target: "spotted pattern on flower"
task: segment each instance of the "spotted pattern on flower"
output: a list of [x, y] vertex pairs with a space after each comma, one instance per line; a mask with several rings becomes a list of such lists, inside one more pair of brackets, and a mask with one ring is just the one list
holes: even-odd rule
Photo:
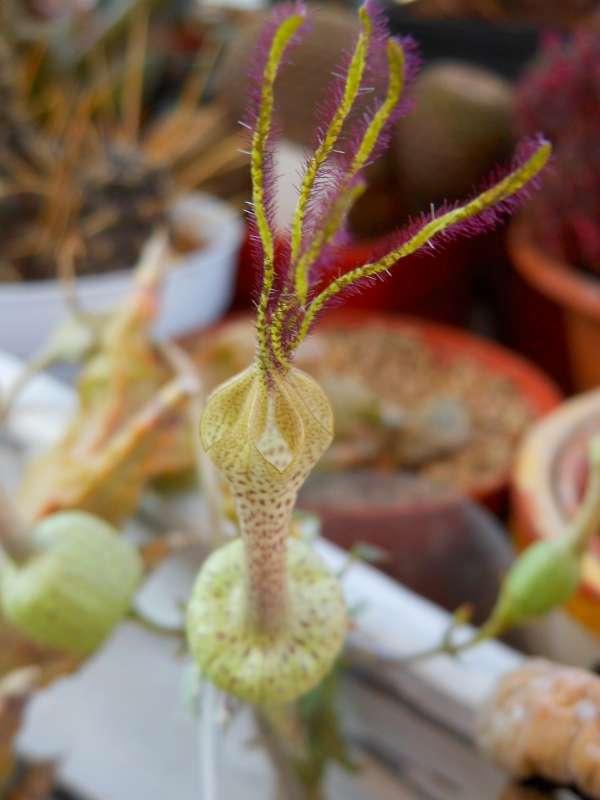
[[290, 611], [289, 624], [276, 635], [249, 630], [246, 622], [244, 588], [245, 572], [243, 543], [238, 540], [216, 551], [207, 562], [195, 586], [188, 612], [188, 638], [194, 656], [203, 674], [223, 690], [249, 702], [261, 705], [287, 702], [308, 691], [327, 673], [331, 665], [331, 653], [339, 651], [347, 630], [346, 612], [339, 582], [326, 568], [319, 557], [308, 545], [296, 539], [286, 541], [286, 563], [289, 579], [289, 595]]

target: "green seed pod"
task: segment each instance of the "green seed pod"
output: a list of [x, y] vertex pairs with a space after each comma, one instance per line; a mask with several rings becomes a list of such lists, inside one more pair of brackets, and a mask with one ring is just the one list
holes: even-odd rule
[[514, 564], [505, 579], [493, 616], [506, 627], [518, 624], [529, 619], [541, 616], [564, 604], [575, 593], [580, 581], [580, 559], [572, 550], [569, 540], [562, 537], [539, 542], [527, 549]]
[[98, 648], [128, 611], [142, 575], [141, 559], [136, 549], [117, 534], [116, 530], [106, 522], [85, 512], [69, 511], [55, 514], [39, 522], [32, 531], [32, 539], [40, 552], [21, 566], [7, 561], [1, 574], [0, 591], [3, 611], [8, 621], [33, 642], [75, 655], [86, 655]]
[[327, 569], [318, 555], [301, 540], [290, 538], [287, 543], [289, 602], [287, 623], [274, 633], [265, 632], [248, 624], [243, 541], [237, 540], [217, 550], [206, 562], [197, 579], [188, 609], [187, 631], [189, 645], [201, 672], [223, 690], [253, 704], [266, 705], [290, 702], [316, 685], [330, 669], [341, 648], [347, 629], [347, 615], [339, 581]]

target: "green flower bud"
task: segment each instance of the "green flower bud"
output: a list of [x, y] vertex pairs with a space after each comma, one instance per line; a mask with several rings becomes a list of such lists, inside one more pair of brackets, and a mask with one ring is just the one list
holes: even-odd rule
[[187, 630], [189, 646], [201, 672], [223, 690], [253, 704], [266, 705], [290, 702], [316, 685], [330, 669], [341, 648], [347, 629], [347, 614], [339, 582], [327, 569], [318, 555], [303, 541], [289, 537], [287, 541], [288, 592], [289, 599], [286, 622], [274, 633], [266, 632], [248, 624], [247, 599], [245, 591], [245, 559], [243, 542], [239, 539], [217, 550], [205, 563], [197, 579], [188, 609]]
[[4, 615], [11, 624], [33, 642], [78, 656], [89, 654], [99, 647], [127, 613], [142, 576], [142, 564], [138, 551], [118, 534], [110, 524], [85, 512], [70, 511], [54, 514], [39, 522], [32, 531], [32, 538], [39, 552], [21, 566], [7, 561], [1, 573], [0, 594]]
[[513, 565], [507, 575], [503, 584], [493, 617], [505, 627], [518, 624], [529, 619], [541, 616], [564, 604], [577, 590], [580, 580], [580, 559], [571, 546], [567, 538], [562, 537], [539, 542], [528, 548]]

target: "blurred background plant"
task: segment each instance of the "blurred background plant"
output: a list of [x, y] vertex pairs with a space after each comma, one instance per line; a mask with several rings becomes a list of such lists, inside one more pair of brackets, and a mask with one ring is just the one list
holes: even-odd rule
[[495, 22], [528, 22], [540, 25], [553, 24], [566, 24], [579, 21], [594, 10], [596, 6], [595, 0], [571, 0], [567, 3], [556, 0], [549, 2], [542, 0], [396, 0], [399, 5], [407, 5], [416, 16], [431, 17], [475, 17]]
[[554, 144], [554, 169], [544, 178], [544, 190], [533, 201], [527, 212], [527, 220], [538, 242], [553, 255], [578, 268], [600, 274], [600, 149], [598, 145], [600, 130], [600, 40], [596, 28], [580, 28], [566, 41], [558, 36], [547, 36], [538, 57], [520, 81], [516, 98], [516, 121], [519, 132], [524, 133], [544, 129]]
[[[176, 74], [177, 90], [173, 93], [173, 74], [169, 75], [169, 56], [184, 49], [185, 39], [173, 23], [169, 28], [150, 3], [136, 3], [119, 15], [81, 6], [71, 14], [62, 14], [63, 6], [45, 7], [44, 18], [56, 11], [50, 33], [38, 28], [26, 10], [15, 13], [16, 5], [4, 7], [0, 46], [0, 94], [2, 101], [0, 144], [0, 219], [7, 234], [0, 263], [0, 279], [8, 281], [50, 278], [65, 264], [84, 275], [128, 268], [136, 262], [144, 243], [157, 224], [166, 224], [175, 200], [211, 178], [236, 175], [222, 191], [234, 195], [244, 188], [246, 157], [239, 152], [239, 134], [228, 129], [218, 108], [203, 103], [223, 34], [223, 19], [195, 22], [197, 52], [185, 60], [184, 75]], [[174, 244], [184, 252], [190, 243], [175, 240]], [[161, 102], [161, 94], [169, 87], [169, 103]], [[167, 40], [179, 35], [177, 47]]]

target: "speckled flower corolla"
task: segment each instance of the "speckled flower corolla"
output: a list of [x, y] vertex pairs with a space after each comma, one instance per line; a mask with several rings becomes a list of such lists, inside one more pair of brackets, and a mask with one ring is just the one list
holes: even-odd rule
[[346, 291], [385, 275], [402, 258], [458, 234], [472, 234], [492, 226], [520, 202], [548, 159], [551, 146], [540, 138], [521, 144], [511, 170], [465, 204], [441, 208], [391, 235], [381, 250], [372, 254], [372, 259], [322, 285], [322, 275], [331, 274], [349, 210], [365, 186], [361, 173], [385, 148], [393, 124], [411, 105], [404, 101], [405, 89], [417, 69], [413, 42], [391, 38], [377, 4], [369, 0], [359, 9], [360, 29], [353, 51], [342, 62], [317, 119], [314, 152], [307, 160], [286, 248], [275, 248], [274, 181], [274, 91], [277, 74], [307, 21], [302, 4], [279, 6], [263, 33], [252, 74], [253, 92], [247, 126], [251, 132], [252, 221], [255, 258], [263, 280], [257, 306], [257, 355], [253, 365], [220, 387], [209, 397], [201, 423], [201, 442], [235, 497], [241, 537], [212, 554], [199, 574], [189, 606], [187, 626], [190, 647], [202, 674], [224, 690], [255, 704], [287, 703], [309, 690], [329, 671], [343, 644], [348, 620], [340, 585], [310, 546], [290, 535], [290, 519], [298, 490], [332, 439], [333, 423], [330, 405], [318, 383], [292, 365], [293, 355], [322, 310]]

